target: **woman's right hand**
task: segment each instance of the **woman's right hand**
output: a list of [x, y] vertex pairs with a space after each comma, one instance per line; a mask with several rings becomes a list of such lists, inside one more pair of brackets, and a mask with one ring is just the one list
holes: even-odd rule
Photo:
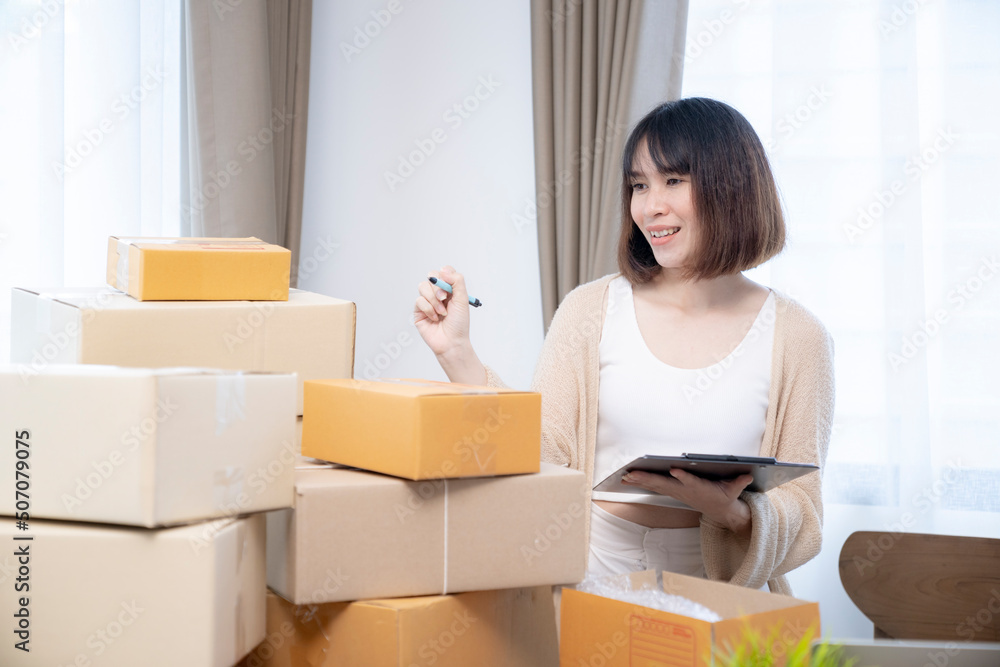
[[470, 310], [464, 277], [450, 266], [445, 266], [439, 271], [429, 271], [427, 276], [438, 278], [452, 285], [453, 293], [449, 294], [425, 279], [418, 284], [418, 295], [414, 307], [414, 323], [421, 337], [437, 357], [440, 364], [452, 381], [473, 384], [486, 384], [486, 372], [472, 348], [469, 336]]

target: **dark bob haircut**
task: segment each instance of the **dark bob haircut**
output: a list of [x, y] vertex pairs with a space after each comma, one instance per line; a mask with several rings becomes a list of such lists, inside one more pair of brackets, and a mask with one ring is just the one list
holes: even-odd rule
[[780, 201], [764, 148], [749, 122], [737, 111], [725, 103], [705, 98], [688, 98], [662, 104], [651, 111], [634, 127], [625, 144], [622, 163], [622, 220], [618, 251], [619, 270], [633, 284], [643, 284], [654, 278], [661, 270], [646, 239], [631, 217], [632, 182], [638, 152], [645, 143], [658, 173], [690, 176], [693, 204], [700, 225], [694, 263], [685, 271], [687, 279], [707, 279], [738, 273], [761, 264], [781, 252], [785, 242], [785, 227]]

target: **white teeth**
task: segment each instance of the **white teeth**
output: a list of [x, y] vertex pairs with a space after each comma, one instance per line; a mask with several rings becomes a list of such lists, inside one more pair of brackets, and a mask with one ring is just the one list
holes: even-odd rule
[[650, 233], [653, 238], [659, 238], [671, 235], [679, 231], [681, 228], [671, 228], [671, 229], [660, 231], [651, 231]]

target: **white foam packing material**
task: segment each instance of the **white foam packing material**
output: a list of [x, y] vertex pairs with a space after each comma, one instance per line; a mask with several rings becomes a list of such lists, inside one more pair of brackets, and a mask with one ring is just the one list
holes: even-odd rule
[[602, 577], [600, 578], [587, 578], [574, 588], [579, 591], [612, 599], [689, 617], [708, 622], [716, 622], [723, 620], [721, 616], [705, 606], [681, 596], [666, 593], [665, 591], [651, 588], [633, 589], [625, 582]]

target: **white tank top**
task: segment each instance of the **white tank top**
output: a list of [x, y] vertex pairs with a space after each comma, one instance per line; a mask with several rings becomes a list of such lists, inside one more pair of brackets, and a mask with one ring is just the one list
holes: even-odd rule
[[[631, 284], [621, 275], [609, 283], [608, 304], [599, 348], [600, 360], [599, 404], [594, 478], [594, 485], [633, 459], [647, 454], [680, 455], [684, 453], [758, 455], [764, 432], [769, 393], [775, 316], [775, 298], [772, 290], [746, 336], [728, 356], [713, 365], [700, 369], [681, 369], [666, 364], [652, 354], [641, 335], [636, 319]], [[657, 496], [595, 492], [593, 499], [657, 504]]]

